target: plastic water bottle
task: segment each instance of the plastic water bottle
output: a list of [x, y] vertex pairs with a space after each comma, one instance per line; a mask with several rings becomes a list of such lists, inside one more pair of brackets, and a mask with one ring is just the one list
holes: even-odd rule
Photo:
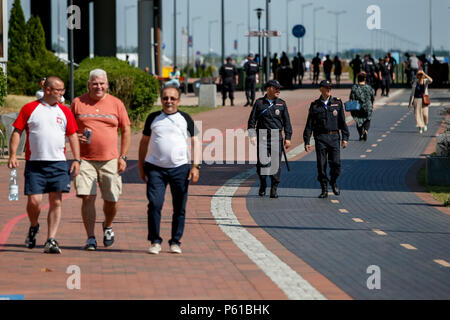
[[18, 201], [19, 199], [19, 187], [17, 181], [17, 170], [14, 168], [13, 168], [10, 173], [9, 193], [9, 201]]

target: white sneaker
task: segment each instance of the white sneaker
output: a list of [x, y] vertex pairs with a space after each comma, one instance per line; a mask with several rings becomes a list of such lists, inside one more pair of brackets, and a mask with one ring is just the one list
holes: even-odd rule
[[155, 244], [152, 244], [148, 251], [151, 254], [159, 254], [159, 253], [161, 250], [161, 245], [157, 243], [153, 243]]
[[182, 251], [179, 245], [175, 244], [172, 244], [170, 247], [170, 252], [172, 253], [181, 254], [182, 252]]
[[424, 131], [425, 132], [427, 132], [427, 126], [425, 124]]
[[424, 130], [424, 128], [422, 127], [419, 128], [419, 133], [422, 134]]

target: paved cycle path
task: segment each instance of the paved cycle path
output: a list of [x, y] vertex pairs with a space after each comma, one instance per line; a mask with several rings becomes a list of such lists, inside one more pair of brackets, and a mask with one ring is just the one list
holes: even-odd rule
[[[339, 197], [330, 194], [329, 199], [318, 199], [320, 185], [317, 180], [315, 151], [292, 163], [290, 172], [284, 170], [279, 190], [280, 199], [257, 198], [258, 182], [253, 185], [246, 200], [247, 208], [256, 223], [288, 249], [355, 299], [450, 299], [450, 216], [423, 201], [410, 190], [406, 182], [408, 171], [420, 158], [444, 119], [440, 107], [430, 107], [429, 131], [421, 136], [415, 128], [414, 114], [403, 103], [408, 100], [408, 91], [403, 93], [375, 111], [367, 141], [358, 141], [355, 125], [350, 126], [350, 143], [346, 150], [341, 149], [342, 173], [338, 183], [342, 191]], [[449, 104], [450, 100], [445, 92], [439, 91], [432, 94], [432, 100]]]

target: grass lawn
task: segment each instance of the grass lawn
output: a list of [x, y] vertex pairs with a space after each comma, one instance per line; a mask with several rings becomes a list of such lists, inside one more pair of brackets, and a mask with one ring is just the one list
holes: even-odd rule
[[26, 104], [37, 99], [36, 98], [35, 96], [25, 96], [13, 95], [9, 95], [7, 96], [6, 96], [4, 105], [0, 107], [0, 114], [15, 113], [19, 112], [22, 107]]
[[419, 170], [417, 178], [419, 182], [419, 184], [423, 186], [427, 192], [430, 192], [433, 197], [438, 201], [445, 205], [446, 207], [450, 207], [450, 186], [430, 186], [426, 184], [426, 171], [425, 166]]

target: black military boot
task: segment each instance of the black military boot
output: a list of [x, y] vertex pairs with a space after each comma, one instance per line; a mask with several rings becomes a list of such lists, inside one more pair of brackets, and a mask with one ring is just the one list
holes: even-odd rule
[[322, 191], [318, 198], [327, 198], [328, 196], [328, 192], [327, 183], [325, 182], [326, 183], [321, 183], [321, 187]]
[[225, 106], [225, 99], [223, 99], [223, 101], [222, 106]]
[[340, 190], [336, 183], [336, 181], [332, 181], [334, 182], [330, 182], [330, 184], [332, 188], [334, 194], [336, 195], [340, 195]]
[[277, 189], [278, 184], [272, 184], [270, 194], [270, 198], [278, 198]]
[[235, 100], [231, 99], [231, 106], [234, 106], [234, 101]]

